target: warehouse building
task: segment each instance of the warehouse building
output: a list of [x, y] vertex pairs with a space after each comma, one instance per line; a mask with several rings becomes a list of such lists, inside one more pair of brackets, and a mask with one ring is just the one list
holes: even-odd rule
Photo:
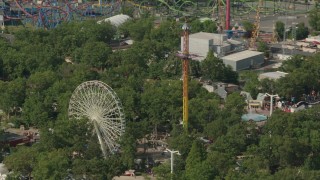
[[264, 56], [263, 52], [253, 51], [249, 50], [245, 50], [237, 53], [235, 53], [222, 57], [222, 59], [225, 65], [230, 65], [234, 71], [237, 71], [252, 68], [256, 68], [261, 66], [264, 62]]
[[[228, 40], [226, 34], [221, 34], [202, 32], [197, 32], [199, 33], [190, 34], [189, 37], [189, 50], [190, 54], [193, 54], [199, 57], [193, 59], [201, 61], [205, 59], [207, 55], [210, 50], [214, 52], [215, 56], [219, 56], [220, 57], [231, 52], [232, 51], [234, 51], [237, 47], [242, 45], [242, 43], [235, 40]], [[183, 49], [183, 37], [181, 37], [181, 52]]]

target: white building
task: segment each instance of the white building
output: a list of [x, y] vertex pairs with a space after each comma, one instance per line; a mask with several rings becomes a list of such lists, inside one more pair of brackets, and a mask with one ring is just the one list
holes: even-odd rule
[[[205, 59], [209, 51], [212, 50], [215, 54], [215, 56], [223, 56], [233, 50], [234, 46], [237, 46], [242, 43], [234, 40], [230, 41], [229, 41], [226, 34], [221, 34], [202, 32], [197, 32], [199, 33], [190, 34], [189, 37], [189, 53], [192, 54], [199, 56], [199, 57], [193, 59], [195, 59], [201, 61]], [[181, 37], [181, 51], [183, 51], [183, 37]]]
[[131, 17], [127, 15], [122, 14], [118, 14], [120, 15], [117, 15], [101, 20], [96, 23], [101, 24], [103, 22], [108, 22], [114, 26], [118, 27], [127, 21], [131, 19]]
[[235, 53], [222, 57], [222, 59], [225, 65], [230, 65], [234, 71], [237, 71], [252, 68], [260, 67], [264, 62], [264, 53], [262, 52], [248, 50], [244, 50], [246, 51], [243, 51]]

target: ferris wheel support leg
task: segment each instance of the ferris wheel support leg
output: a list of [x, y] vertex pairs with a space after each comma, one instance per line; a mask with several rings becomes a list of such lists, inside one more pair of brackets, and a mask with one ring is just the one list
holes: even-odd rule
[[99, 130], [98, 125], [96, 121], [93, 121], [94, 125], [94, 127], [96, 131], [100, 145], [101, 145], [101, 148], [104, 158], [108, 157], [107, 156], [107, 151], [103, 141], [102, 136]]

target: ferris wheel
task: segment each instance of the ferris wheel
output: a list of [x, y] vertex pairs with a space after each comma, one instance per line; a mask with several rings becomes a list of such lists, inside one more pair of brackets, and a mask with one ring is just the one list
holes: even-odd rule
[[79, 119], [86, 118], [93, 124], [95, 132], [98, 138], [104, 157], [105, 157], [110, 153], [116, 152], [119, 146], [118, 142], [120, 139], [121, 135], [123, 135], [125, 127], [125, 119], [121, 103], [115, 92], [106, 84], [100, 81], [95, 80], [93, 81], [88, 81], [81, 84], [76, 88], [72, 95], [70, 100], [69, 105], [68, 113], [69, 119]]

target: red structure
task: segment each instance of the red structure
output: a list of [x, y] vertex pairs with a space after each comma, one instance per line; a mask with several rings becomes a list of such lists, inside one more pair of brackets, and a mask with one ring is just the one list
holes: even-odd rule
[[226, 21], [225, 28], [226, 30], [230, 30], [230, 0], [226, 0]]

